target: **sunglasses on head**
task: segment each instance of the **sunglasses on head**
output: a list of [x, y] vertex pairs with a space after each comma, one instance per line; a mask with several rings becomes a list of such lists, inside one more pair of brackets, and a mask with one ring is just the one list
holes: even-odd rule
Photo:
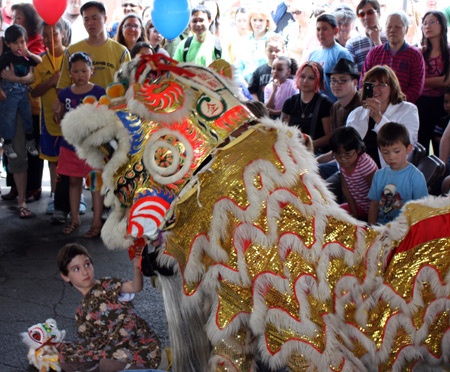
[[360, 18], [364, 18], [366, 14], [367, 15], [369, 16], [375, 14], [376, 12], [375, 10], [371, 9], [367, 10], [366, 12], [362, 11], [358, 13], [358, 17]]

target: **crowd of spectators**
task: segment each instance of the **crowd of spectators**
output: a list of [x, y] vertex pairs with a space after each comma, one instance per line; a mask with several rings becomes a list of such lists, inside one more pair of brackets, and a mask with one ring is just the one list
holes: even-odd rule
[[[9, 193], [1, 196], [8, 201], [17, 198], [21, 217], [27, 218], [33, 215], [26, 204], [40, 198], [43, 160], [48, 160], [52, 182], [52, 198], [47, 209], [53, 223], [65, 224], [69, 212], [74, 210], [69, 201], [71, 175], [58, 173], [59, 138], [61, 134], [55, 121], [50, 100], [56, 100], [56, 93], [75, 84], [69, 69], [70, 56], [78, 52], [86, 53], [93, 62], [92, 83], [104, 88], [112, 82], [114, 73], [122, 63], [140, 54], [157, 52], [180, 62], [192, 62], [206, 66], [219, 57], [234, 65], [234, 77], [240, 84], [243, 99], [255, 100], [265, 105], [269, 116], [299, 128], [311, 138], [313, 148], [320, 164], [320, 171], [338, 198], [344, 197], [355, 217], [367, 220], [369, 203], [364, 201], [362, 211], [349, 202], [348, 181], [362, 153], [365, 163], [369, 156], [380, 169], [392, 166], [380, 147], [378, 135], [384, 126], [393, 122], [404, 126], [408, 133], [409, 143], [401, 139], [408, 155], [416, 143], [422, 144], [428, 154], [437, 154], [444, 163], [448, 163], [450, 130], [446, 129], [450, 107], [450, 56], [447, 35], [447, 25], [450, 9], [438, 8], [437, 2], [409, 1], [405, 12], [379, 0], [362, 0], [358, 3], [333, 1], [323, 3], [288, 0], [277, 3], [272, 8], [241, 1], [232, 9], [223, 9], [220, 0], [205, 0], [193, 3], [188, 28], [174, 40], [165, 40], [152, 21], [152, 3], [139, 0], [122, 0], [122, 8], [109, 20], [103, 3], [94, 1], [69, 0], [67, 8], [52, 36], [31, 4], [12, 4], [14, 0], [7, 0], [2, 9], [3, 31], [11, 24], [22, 26], [26, 30], [28, 56], [39, 54], [43, 62], [20, 77], [14, 68], [1, 70], [2, 87], [8, 83], [30, 86], [30, 102], [34, 127], [33, 140], [40, 145], [40, 157], [33, 156], [27, 144], [31, 138], [29, 130], [24, 134], [23, 113], [17, 112], [15, 138], [9, 141], [17, 152], [16, 157], [4, 156], [8, 171]], [[359, 136], [363, 147], [350, 148], [331, 146], [330, 140], [341, 127], [355, 128], [351, 135]], [[101, 198], [98, 194], [94, 199], [94, 222], [85, 237], [98, 237], [101, 226]], [[448, 178], [432, 190], [436, 194], [448, 192], [450, 182]], [[353, 149], [358, 156], [350, 167], [340, 162]], [[1, 59], [11, 52], [10, 43], [3, 38], [0, 47]], [[65, 233], [72, 233], [80, 225], [78, 221], [65, 229]], [[86, 207], [82, 197], [79, 203], [79, 213], [83, 213]], [[62, 42], [48, 41], [59, 36]], [[447, 165], [443, 178], [449, 174]]]

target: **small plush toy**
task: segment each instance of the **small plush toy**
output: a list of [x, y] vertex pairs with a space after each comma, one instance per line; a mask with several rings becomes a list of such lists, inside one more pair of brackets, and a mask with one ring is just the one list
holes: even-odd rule
[[28, 332], [21, 333], [23, 342], [29, 347], [28, 355], [29, 363], [35, 367], [41, 372], [47, 372], [51, 369], [60, 372], [61, 370], [58, 361], [58, 351], [55, 345], [63, 341], [66, 331], [57, 329], [57, 322], [53, 319], [48, 319], [43, 323], [39, 323], [28, 328]]

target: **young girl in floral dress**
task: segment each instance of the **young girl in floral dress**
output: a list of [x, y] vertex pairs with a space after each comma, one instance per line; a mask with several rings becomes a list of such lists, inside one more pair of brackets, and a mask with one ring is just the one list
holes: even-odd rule
[[132, 294], [141, 291], [143, 287], [143, 278], [140, 268], [141, 249], [136, 251], [134, 261], [134, 279], [130, 281], [114, 278], [95, 279], [92, 259], [85, 247], [79, 244], [73, 243], [66, 245], [59, 251], [57, 261], [62, 279], [69, 283], [83, 295], [83, 301], [76, 313], [78, 332], [81, 341], [74, 343], [62, 344], [60, 348], [59, 361], [64, 372], [86, 371], [107, 372], [115, 372], [127, 369], [163, 369], [167, 367], [167, 360], [161, 346], [159, 338], [143, 319], [139, 317], [131, 302]]

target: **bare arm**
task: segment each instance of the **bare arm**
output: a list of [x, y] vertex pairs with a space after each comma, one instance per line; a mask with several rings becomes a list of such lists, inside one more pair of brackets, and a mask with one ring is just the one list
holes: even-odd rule
[[366, 176], [365, 178], [369, 186], [370, 189], [370, 186], [372, 183], [373, 178], [376, 171], [373, 171], [373, 172]]
[[440, 149], [439, 157], [446, 165], [450, 154], [450, 125], [447, 125], [447, 126], [442, 136], [439, 148], [441, 148]]
[[274, 79], [272, 85], [273, 88], [271, 93], [269, 97], [265, 103], [267, 108], [269, 109], [273, 109], [274, 107], [275, 98], [276, 92], [278, 88], [280, 85], [277, 79]]
[[371, 200], [368, 216], [368, 222], [370, 225], [374, 225], [377, 223], [378, 217], [378, 201], [376, 200]]
[[251, 93], [251, 95], [254, 99], [255, 101], [259, 101], [259, 98], [257, 94], [255, 93]]
[[16, 76], [14, 73], [14, 68], [12, 64], [11, 63], [10, 68], [11, 69], [6, 70], [6, 69], [1, 72], [1, 77], [2, 79], [22, 84], [32, 84], [34, 80], [34, 74], [32, 70], [30, 69], [29, 73], [25, 76], [21, 77]]
[[56, 100], [52, 105], [52, 109], [56, 118], [56, 121], [59, 123], [64, 115], [64, 107], [62, 103], [58, 100]]
[[30, 58], [31, 59], [37, 64], [41, 63], [42, 62], [42, 58], [38, 55], [30, 52], [31, 51], [27, 50], [28, 54], [27, 52], [26, 57]]
[[134, 272], [134, 276], [132, 281], [126, 282], [122, 284], [121, 293], [136, 293], [140, 292], [143, 288], [143, 275], [140, 268], [141, 256], [143, 248], [138, 248], [140, 249], [136, 249], [135, 256], [133, 260]]
[[31, 96], [35, 98], [43, 96], [48, 90], [56, 86], [58, 82], [61, 73], [62, 72], [58, 71], [56, 73], [52, 75], [49, 79], [41, 84], [40, 84], [34, 88], [31, 94]]
[[316, 159], [319, 164], [326, 163], [330, 162], [334, 160], [333, 158], [332, 151], [330, 151], [317, 157]]
[[430, 88], [440, 88], [447, 87], [449, 84], [450, 83], [449, 78], [445, 79], [445, 76], [436, 76], [438, 77], [434, 77], [426, 78], [425, 81], [424, 86]]
[[356, 203], [353, 197], [349, 191], [344, 177], [341, 172], [341, 186], [343, 194], [349, 206], [351, 215], [355, 218], [358, 218], [358, 213]]
[[290, 122], [291, 116], [282, 112], [281, 115], [281, 119], [284, 123], [289, 124]]

